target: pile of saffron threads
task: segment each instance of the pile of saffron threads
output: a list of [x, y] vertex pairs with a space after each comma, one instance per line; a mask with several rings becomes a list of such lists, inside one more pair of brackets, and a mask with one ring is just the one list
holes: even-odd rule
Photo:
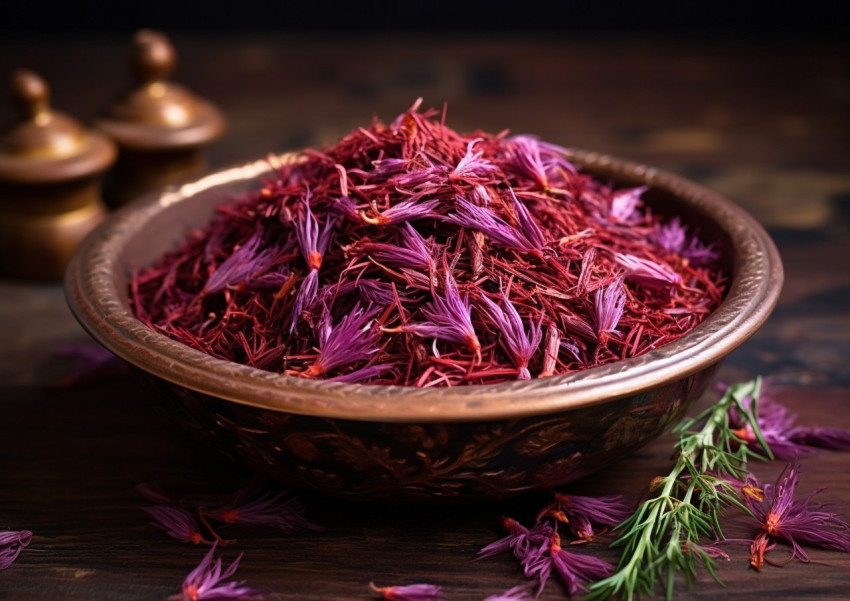
[[641, 199], [646, 187], [618, 189], [577, 170], [564, 148], [524, 135], [459, 134], [445, 125], [445, 111], [419, 110], [419, 101], [388, 126], [376, 120], [367, 128], [358, 128], [324, 151], [304, 150], [294, 162], [272, 166], [260, 189], [221, 207], [204, 230], [189, 232], [186, 242], [152, 266], [132, 274], [130, 300], [138, 318], [169, 337], [216, 357], [292, 376], [350, 382], [428, 387], [491, 383], [564, 374], [640, 355], [683, 336], [701, 322], [721, 301], [725, 283], [714, 245], [705, 243], [676, 217], [666, 221], [653, 214]]

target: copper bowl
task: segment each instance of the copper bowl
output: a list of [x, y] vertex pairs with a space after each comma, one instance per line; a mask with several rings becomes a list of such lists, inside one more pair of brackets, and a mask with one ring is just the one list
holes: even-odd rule
[[589, 173], [630, 186], [645, 184], [651, 188], [643, 197], [656, 213], [681, 216], [684, 222], [698, 228], [705, 239], [718, 241], [731, 284], [724, 301], [700, 326], [676, 341], [638, 357], [568, 375], [499, 384], [440, 389], [334, 383], [293, 378], [217, 359], [158, 334], [133, 316], [128, 304], [127, 286], [132, 264], [146, 266], [177, 245], [189, 229], [208, 222], [216, 205], [251, 187], [259, 186], [259, 176], [269, 169], [266, 159], [215, 173], [142, 199], [119, 211], [82, 243], [66, 271], [66, 293], [70, 307], [84, 328], [101, 344], [139, 369], [155, 389], [165, 409], [188, 427], [249, 467], [295, 486], [347, 497], [398, 500], [476, 500], [507, 497], [556, 487], [595, 471], [638, 449], [676, 423], [712, 380], [722, 359], [759, 329], [775, 306], [784, 277], [779, 255], [768, 235], [754, 219], [730, 201], [685, 179], [648, 167], [586, 151], [571, 150], [571, 159]]

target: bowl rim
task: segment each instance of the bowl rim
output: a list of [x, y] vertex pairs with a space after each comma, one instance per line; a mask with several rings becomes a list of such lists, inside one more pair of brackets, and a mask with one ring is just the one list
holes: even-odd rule
[[448, 388], [420, 388], [399, 386], [354, 384], [305, 379], [261, 370], [213, 357], [155, 332], [135, 317], [117, 289], [114, 275], [123, 246], [143, 229], [150, 219], [198, 193], [226, 185], [247, 184], [269, 170], [270, 162], [297, 160], [297, 153], [286, 153], [235, 166], [150, 194], [118, 210], [83, 240], [72, 257], [65, 274], [65, 297], [74, 316], [96, 341], [120, 357], [144, 371], [172, 383], [212, 396], [267, 410], [325, 418], [389, 422], [476, 421], [514, 418], [571, 410], [646, 391], [657, 386], [667, 384], [709, 368], [751, 337], [767, 319], [778, 301], [784, 274], [778, 250], [765, 230], [752, 216], [728, 199], [696, 183], [666, 171], [592, 151], [569, 148], [566, 156], [581, 168], [617, 180], [640, 183], [672, 193], [683, 202], [707, 216], [730, 237], [734, 254], [734, 273], [725, 299], [701, 324], [679, 339], [636, 357], [572, 373], [531, 380]]

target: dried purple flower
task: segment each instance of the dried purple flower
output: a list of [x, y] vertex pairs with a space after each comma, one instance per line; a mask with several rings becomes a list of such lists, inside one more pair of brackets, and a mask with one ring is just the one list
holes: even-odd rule
[[264, 491], [265, 479], [256, 477], [236, 491], [225, 505], [216, 509], [202, 511], [204, 515], [228, 524], [244, 524], [276, 527], [286, 534], [302, 529], [319, 530], [323, 529], [304, 517], [305, 508], [298, 498], [289, 491]]
[[405, 325], [402, 329], [423, 337], [445, 340], [464, 345], [474, 352], [480, 361], [481, 346], [473, 326], [471, 318], [471, 307], [467, 296], [461, 297], [455, 279], [447, 268], [445, 276], [444, 296], [435, 294], [431, 303], [424, 306], [422, 312], [427, 321]]
[[336, 163], [335, 168], [339, 174], [340, 186], [340, 192], [341, 196], [337, 199], [333, 209], [339, 214], [353, 221], [359, 220], [359, 215], [356, 204], [351, 199], [349, 195], [348, 182], [348, 176], [346, 168], [342, 165]]
[[749, 506], [753, 515], [760, 524], [760, 530], [750, 546], [751, 556], [751, 565], [760, 571], [766, 561], [764, 554], [775, 546], [777, 539], [786, 540], [792, 547], [791, 559], [797, 558], [806, 563], [810, 560], [801, 546], [803, 544], [850, 553], [850, 525], [835, 514], [824, 510], [821, 504], [812, 503], [811, 499], [825, 488], [816, 489], [802, 500], [794, 500], [794, 495], [798, 480], [800, 465], [795, 462], [787, 465], [778, 478], [775, 485], [764, 485], [764, 500], [760, 503], [750, 501]]
[[377, 383], [378, 379], [387, 372], [393, 369], [395, 365], [391, 363], [381, 363], [383, 364], [368, 365], [359, 369], [327, 379], [328, 381], [350, 383], [356, 383], [366, 381], [373, 381]]
[[30, 544], [33, 535], [31, 531], [27, 530], [19, 531], [0, 531], [0, 570], [6, 569], [12, 565], [19, 555], [21, 551]]
[[428, 200], [422, 200], [418, 198], [413, 198], [403, 201], [374, 216], [368, 216], [365, 212], [361, 211], [360, 215], [362, 220], [367, 223], [374, 225], [393, 225], [404, 222], [431, 217], [437, 217], [436, 208], [440, 205], [440, 200], [436, 198]]
[[541, 322], [535, 323], [529, 319], [528, 333], [526, 331], [521, 318], [515, 307], [502, 291], [501, 297], [503, 309], [487, 297], [482, 295], [486, 313], [499, 333], [499, 340], [501, 345], [519, 371], [518, 379], [527, 381], [531, 378], [528, 367], [531, 358], [538, 349], [542, 336]]
[[618, 190], [612, 193], [609, 215], [614, 222], [628, 225], [634, 223], [640, 216], [637, 211], [641, 203], [641, 195], [648, 190], [648, 185], [638, 187]]
[[325, 309], [319, 327], [318, 337], [319, 345], [319, 354], [315, 361], [302, 373], [306, 377], [316, 377], [344, 365], [367, 359], [371, 355], [379, 350], [375, 343], [376, 331], [373, 325], [375, 311], [364, 311], [360, 306], [356, 306], [352, 312], [342, 318], [336, 326], [332, 326], [330, 312]]
[[512, 226], [503, 219], [492, 212], [489, 208], [476, 206], [459, 196], [455, 198], [458, 213], [445, 216], [444, 220], [466, 228], [476, 229], [484, 233], [494, 242], [505, 247], [529, 253], [538, 257], [542, 256], [543, 246], [529, 239], [525, 233]]
[[682, 281], [682, 277], [666, 265], [629, 254], [619, 253], [615, 253], [615, 258], [618, 263], [626, 269], [626, 278], [640, 285], [656, 288], [671, 285], [680, 285]]
[[614, 565], [592, 556], [568, 552], [561, 547], [560, 536], [555, 532], [551, 537], [548, 554], [550, 561], [566, 585], [569, 594], [573, 595], [580, 590], [587, 591], [586, 583], [598, 581], [614, 573]]
[[382, 587], [378, 587], [370, 582], [369, 586], [375, 593], [379, 594], [387, 601], [442, 601], [446, 599], [439, 586], [428, 584], [415, 584], [398, 586]]
[[476, 138], [468, 143], [466, 154], [458, 163], [454, 169], [449, 175], [449, 179], [452, 181], [462, 180], [468, 183], [476, 183], [479, 179], [486, 178], [493, 173], [498, 171], [499, 167], [488, 160], [483, 158], [483, 151], [473, 152], [475, 144], [482, 141], [482, 138]]
[[593, 524], [613, 527], [625, 520], [632, 514], [632, 508], [627, 504], [624, 495], [609, 495], [597, 497], [592, 497], [553, 492], [554, 502], [545, 508], [539, 516], [551, 515], [560, 521], [567, 523], [572, 533], [577, 537], [590, 542], [595, 534]]
[[608, 286], [597, 289], [595, 296], [596, 333], [599, 345], [605, 345], [611, 334], [618, 334], [616, 328], [621, 318], [625, 308], [626, 296], [622, 281], [618, 279]]
[[536, 522], [532, 528], [528, 529], [515, 520], [505, 517], [502, 524], [510, 534], [481, 549], [478, 554], [478, 558], [489, 557], [510, 550], [519, 560], [526, 577], [537, 580], [538, 595], [542, 590], [551, 569], [551, 564], [545, 556], [551, 538], [555, 532], [551, 525], [546, 522], [540, 521]]
[[409, 223], [405, 223], [405, 227], [399, 233], [399, 245], [384, 243], [363, 243], [358, 246], [357, 250], [369, 255], [375, 262], [401, 267], [417, 269], [433, 269], [432, 249], [429, 244]]
[[704, 265], [716, 261], [720, 256], [714, 244], [705, 245], [695, 236], [689, 238], [687, 234], [687, 227], [682, 224], [679, 217], [675, 217], [665, 223], [658, 225], [654, 237], [657, 243], [670, 252], [678, 254], [696, 265]]
[[194, 514], [186, 509], [169, 505], [156, 505], [147, 507], [141, 509], [152, 518], [150, 524], [162, 529], [170, 536], [178, 540], [195, 544], [213, 544], [203, 537]]
[[318, 272], [331, 239], [334, 223], [334, 219], [328, 219], [320, 232], [318, 222], [311, 211], [308, 198], [304, 203], [305, 209], [300, 218], [294, 223], [298, 245], [307, 264], [309, 272], [302, 282], [297, 294], [292, 313], [290, 331], [294, 331], [303, 308], [313, 302], [316, 296], [318, 288]]
[[266, 244], [264, 250], [259, 250], [264, 244], [264, 232], [261, 227], [256, 229], [246, 241], [235, 249], [232, 254], [223, 261], [209, 277], [204, 287], [204, 292], [208, 294], [215, 294], [230, 286], [234, 286], [247, 280], [258, 276], [270, 269], [278, 260], [281, 255], [289, 251], [288, 244], [281, 247], [270, 246]]
[[539, 226], [534, 220], [525, 204], [518, 199], [512, 188], [507, 188], [512, 202], [510, 205], [514, 212], [517, 220], [518, 228], [526, 239], [540, 252], [546, 247], [545, 236]]
[[658, 244], [667, 251], [674, 253], [679, 253], [685, 246], [687, 238], [686, 231], [687, 227], [683, 225], [678, 217], [674, 217], [667, 222], [658, 225], [653, 237]]
[[181, 593], [169, 597], [169, 601], [243, 601], [258, 598], [266, 593], [246, 586], [243, 581], [227, 582], [222, 582], [233, 576], [237, 569], [242, 557], [241, 553], [223, 572], [221, 558], [212, 559], [217, 545], [214, 544], [199, 565], [188, 574], [181, 586]]
[[[797, 415], [778, 402], [771, 396], [769, 383], [765, 382], [762, 386], [758, 395], [757, 418], [759, 429], [765, 442], [775, 458], [790, 461], [801, 455], [812, 453], [816, 447], [834, 450], [850, 450], [850, 429], [796, 426]], [[760, 444], [752, 428], [738, 413], [733, 406], [730, 410], [730, 422], [734, 429], [735, 434], [744, 444], [758, 448]], [[748, 396], [740, 401], [746, 410], [752, 405], [752, 398]]]

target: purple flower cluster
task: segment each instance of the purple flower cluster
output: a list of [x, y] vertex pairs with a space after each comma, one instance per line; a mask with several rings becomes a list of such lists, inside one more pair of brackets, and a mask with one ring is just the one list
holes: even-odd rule
[[[375, 311], [366, 311], [357, 306], [347, 315], [342, 318], [336, 325], [332, 325], [330, 313], [325, 309], [318, 327], [319, 355], [303, 374], [304, 377], [315, 377], [349, 364], [367, 359], [379, 350], [375, 343], [377, 331], [374, 325]], [[353, 382], [374, 377], [391, 366], [380, 365], [365, 367], [350, 373], [340, 375], [332, 379], [338, 381]]]
[[682, 278], [668, 266], [651, 260], [624, 253], [615, 253], [615, 260], [625, 269], [626, 279], [650, 288], [658, 288], [682, 284]]
[[[525, 576], [535, 583], [537, 597], [541, 593], [553, 570], [560, 576], [570, 595], [582, 590], [587, 590], [587, 584], [601, 579], [613, 573], [614, 567], [609, 563], [592, 556], [569, 552], [562, 547], [561, 538], [555, 527], [547, 521], [539, 520], [529, 529], [510, 518], [504, 518], [504, 525], [510, 534], [479, 550], [479, 558], [487, 557], [510, 550], [520, 562]], [[604, 497], [600, 500], [587, 497], [577, 497], [580, 501], [571, 503], [567, 501], [575, 498], [564, 495], [561, 504], [570, 505], [572, 517], [582, 524], [589, 524], [602, 518], [606, 523], [619, 522], [622, 516], [620, 500], [613, 497]], [[553, 513], [544, 508], [540, 517], [553, 517]], [[567, 521], [566, 515], [556, 516], [556, 521]], [[584, 531], [586, 527], [579, 525], [579, 531]], [[616, 515], [608, 512], [613, 507]], [[589, 537], [593, 538], [591, 527]]]
[[[209, 520], [215, 520], [225, 525], [238, 524], [274, 527], [285, 533], [306, 529], [317, 530], [322, 529], [304, 517], [305, 508], [298, 498], [288, 490], [278, 491], [267, 490], [265, 478], [255, 477], [235, 491], [227, 501], [214, 502], [173, 498], [157, 488], [141, 483], [136, 490], [155, 505], [141, 508], [151, 519], [151, 525], [162, 529], [170, 536], [178, 540], [195, 544], [228, 544], [232, 541], [224, 541], [212, 527]], [[214, 540], [210, 541], [203, 535], [201, 523]]]
[[445, 221], [467, 228], [480, 231], [489, 237], [493, 242], [504, 247], [542, 257], [545, 246], [545, 241], [542, 233], [537, 225], [530, 217], [526, 208], [516, 198], [511, 191], [512, 199], [514, 203], [513, 209], [516, 214], [518, 226], [514, 227], [487, 207], [481, 207], [473, 204], [461, 196], [456, 197], [456, 204], [457, 212], [443, 217]]
[[328, 219], [321, 231], [318, 223], [309, 206], [309, 198], [304, 203], [304, 211], [299, 219], [295, 221], [296, 238], [303, 257], [307, 264], [308, 273], [301, 283], [295, 301], [290, 328], [290, 332], [294, 331], [302, 310], [313, 302], [317, 294], [319, 271], [333, 233], [334, 220]]
[[612, 334], [619, 334], [616, 329], [624, 311], [626, 300], [626, 293], [621, 280], [618, 279], [610, 285], [597, 289], [595, 296], [596, 333], [599, 343], [604, 345]]
[[224, 582], [233, 576], [238, 568], [242, 553], [224, 570], [221, 558], [213, 558], [218, 544], [213, 544], [199, 565], [190, 572], [183, 581], [180, 594], [170, 596], [168, 601], [245, 601], [265, 596], [265, 592], [246, 586], [244, 581]]
[[481, 297], [484, 304], [486, 313], [500, 334], [499, 340], [501, 345], [519, 371], [518, 379], [528, 381], [531, 377], [528, 368], [529, 361], [538, 348], [542, 337], [541, 323], [529, 322], [527, 332], [524, 326], [521, 317], [514, 306], [502, 291], [501, 300], [501, 307], [485, 296]]
[[809, 557], [801, 545], [807, 545], [850, 553], [850, 524], [811, 499], [825, 489], [819, 487], [803, 499], [795, 499], [795, 493], [798, 482], [800, 467], [795, 461], [787, 466], [774, 484], [766, 484], [763, 488], [763, 500], [758, 502], [755, 496], [744, 496], [745, 500], [759, 526], [758, 533], [750, 545], [751, 565], [759, 570], [767, 563], [772, 563], [764, 554], [774, 548], [779, 539], [791, 544], [791, 558], [809, 562]]
[[19, 555], [21, 551], [30, 544], [33, 535], [31, 531], [27, 530], [19, 531], [0, 531], [0, 570], [6, 569], [12, 565]]
[[468, 296], [461, 297], [456, 281], [447, 268], [445, 275], [443, 296], [435, 294], [432, 302], [425, 306], [422, 311], [427, 320], [404, 326], [404, 330], [411, 332], [421, 337], [445, 340], [468, 347], [480, 357], [481, 345], [472, 323], [470, 306]]
[[592, 497], [553, 492], [554, 501], [542, 511], [539, 517], [550, 515], [554, 517], [559, 521], [566, 523], [573, 535], [579, 539], [588, 542], [592, 541], [595, 535], [594, 525], [612, 527], [617, 525], [629, 517], [632, 512], [632, 508], [626, 501], [624, 495], [609, 495], [597, 497]]
[[[757, 421], [760, 432], [775, 458], [790, 461], [801, 455], [809, 454], [817, 448], [844, 451], [850, 451], [850, 429], [828, 427], [796, 426], [797, 416], [792, 412], [772, 398], [770, 383], [763, 383], [757, 405]], [[730, 411], [730, 424], [738, 438], [746, 445], [758, 448], [760, 444], [751, 426], [733, 407]], [[747, 397], [741, 400], [744, 408], [749, 410], [752, 403], [752, 397]]]
[[695, 265], [705, 265], [718, 260], [720, 255], [715, 244], [705, 245], [695, 236], [689, 236], [687, 232], [688, 227], [682, 224], [679, 217], [675, 217], [670, 220], [657, 226], [654, 236], [655, 241], [669, 252], [675, 253], [688, 260]]

